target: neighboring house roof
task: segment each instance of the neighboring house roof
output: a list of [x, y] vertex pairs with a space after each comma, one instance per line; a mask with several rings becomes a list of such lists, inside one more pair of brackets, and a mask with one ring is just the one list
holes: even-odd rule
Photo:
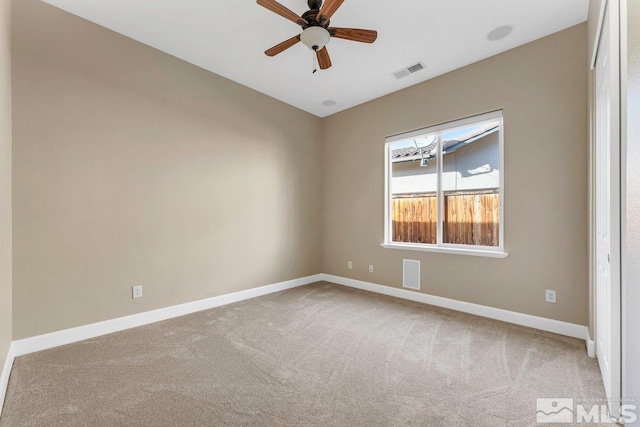
[[[401, 148], [392, 150], [392, 158], [394, 159], [398, 158], [419, 156], [420, 154], [419, 148], [415, 146], [408, 146], [410, 147]], [[434, 142], [424, 147], [421, 147], [424, 153], [428, 154], [436, 148], [438, 142]]]
[[[395, 162], [410, 161], [420, 159], [423, 152], [425, 158], [432, 158], [436, 156], [437, 144], [437, 140], [432, 143], [422, 147], [412, 146], [392, 150], [392, 161]], [[483, 128], [466, 135], [463, 138], [454, 140], [448, 140], [443, 142], [443, 149], [445, 154], [453, 152], [475, 141], [498, 131], [499, 126], [495, 126], [489, 129]]]

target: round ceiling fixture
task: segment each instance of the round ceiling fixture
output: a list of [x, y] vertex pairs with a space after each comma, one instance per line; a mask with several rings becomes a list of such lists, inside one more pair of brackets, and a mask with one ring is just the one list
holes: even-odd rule
[[317, 51], [321, 50], [330, 40], [330, 33], [324, 28], [320, 26], [312, 26], [303, 30], [303, 31], [300, 35], [300, 41], [312, 50]]
[[326, 100], [322, 102], [322, 106], [323, 105], [327, 107], [331, 107], [336, 105], [337, 104], [336, 101], [332, 100]]
[[513, 31], [514, 27], [513, 25], [505, 25], [497, 28], [493, 30], [487, 35], [487, 39], [490, 41], [495, 41], [500, 40], [506, 37]]

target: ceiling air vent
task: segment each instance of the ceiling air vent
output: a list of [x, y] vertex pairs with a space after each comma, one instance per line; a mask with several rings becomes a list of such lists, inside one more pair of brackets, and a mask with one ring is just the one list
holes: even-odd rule
[[396, 79], [400, 79], [419, 71], [425, 68], [424, 64], [420, 62], [417, 63], [412, 65], [393, 73], [393, 75]]

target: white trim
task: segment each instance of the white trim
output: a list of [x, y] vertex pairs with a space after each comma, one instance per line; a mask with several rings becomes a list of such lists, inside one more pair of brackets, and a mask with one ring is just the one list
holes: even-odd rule
[[322, 274], [310, 276], [237, 292], [159, 309], [86, 325], [14, 341], [14, 353], [15, 357], [112, 333], [165, 320], [209, 309], [305, 285], [317, 282], [322, 280]]
[[384, 241], [387, 242], [391, 241], [391, 232], [390, 227], [391, 223], [390, 210], [391, 206], [390, 199], [391, 199], [390, 188], [392, 180], [392, 167], [390, 167], [390, 159], [392, 158], [391, 147], [389, 143], [385, 143], [384, 170], [385, 175], [384, 190]]
[[596, 216], [595, 192], [596, 188], [595, 183], [595, 144], [596, 140], [595, 129], [595, 105], [596, 89], [595, 72], [590, 72], [589, 113], [589, 153], [588, 176], [589, 180], [588, 185], [588, 203], [589, 213], [588, 218], [589, 236], [589, 311], [590, 339], [594, 341], [597, 339], [596, 332], [596, 300], [595, 296], [596, 274], [596, 247], [595, 214]]
[[413, 301], [450, 309], [479, 316], [502, 321], [571, 337], [587, 341], [589, 337], [588, 327], [586, 326], [515, 312], [497, 308], [435, 296], [419, 292], [396, 288], [322, 273], [322, 280], [341, 285]]
[[448, 131], [474, 124], [499, 118], [503, 116], [503, 110], [499, 109], [491, 112], [465, 117], [466, 118], [457, 119], [415, 130], [386, 137], [385, 142], [388, 143], [400, 141], [412, 138], [426, 134], [439, 132], [447, 129]]
[[[634, 185], [628, 186], [628, 167], [636, 161], [626, 153], [630, 144], [628, 125], [630, 121], [628, 114], [629, 98], [629, 92], [633, 95], [631, 99], [635, 102], [633, 93], [629, 88], [628, 82], [629, 74], [628, 62], [629, 58], [629, 27], [628, 0], [621, 0], [619, 13], [620, 31], [620, 84], [621, 154], [621, 254], [621, 396], [625, 397], [629, 395], [637, 376], [631, 366], [635, 365], [635, 356], [629, 347], [633, 347], [633, 343], [637, 339], [633, 329], [629, 327], [630, 314], [628, 313], [630, 305], [628, 291], [635, 285], [629, 272], [628, 261], [633, 259], [633, 251], [628, 251], [629, 237], [633, 235], [628, 228], [629, 221], [627, 217], [628, 213], [627, 200], [634, 197]], [[633, 53], [632, 57], [637, 54]]]
[[506, 191], [505, 190], [505, 162], [504, 153], [505, 149], [504, 144], [505, 135], [504, 118], [504, 113], [501, 109], [500, 114], [500, 129], [498, 134], [499, 136], [500, 163], [499, 180], [500, 187], [499, 200], [500, 205], [499, 230], [499, 247], [502, 252], [505, 253], [505, 258], [508, 254], [505, 252], [505, 241], [504, 237], [505, 233], [504, 218], [505, 218], [504, 203]]
[[604, 20], [605, 12], [608, 0], [603, 0], [601, 3], [601, 8], [599, 13], [593, 49], [591, 61], [590, 65], [592, 70], [594, 70], [596, 65], [598, 51], [599, 49], [602, 28], [604, 24]]
[[[436, 185], [437, 189], [436, 194], [436, 199], [437, 203], [436, 210], [437, 210], [436, 217], [436, 246], [443, 246], [444, 212], [443, 193], [442, 186], [444, 167], [443, 168], [444, 160], [443, 151], [442, 147], [443, 143], [442, 133], [438, 133], [437, 138], [437, 174]], [[386, 243], [393, 243], [390, 236], [389, 240], [384, 241]]]
[[[384, 240], [381, 246], [386, 248], [410, 250], [420, 250], [430, 252], [483, 256], [498, 258], [504, 258], [508, 255], [504, 250], [504, 206], [505, 192], [504, 149], [504, 111], [500, 109], [491, 112], [452, 121], [409, 132], [387, 137], [385, 141], [384, 170], [385, 174], [384, 191]], [[500, 204], [499, 227], [499, 238], [498, 247], [489, 247], [475, 246], [471, 249], [461, 245], [447, 244], [443, 242], [444, 235], [443, 231], [444, 227], [444, 210], [442, 180], [444, 163], [442, 133], [466, 127], [472, 124], [482, 124], [491, 121], [499, 121], [499, 138], [500, 164], [499, 185]], [[394, 242], [392, 234], [390, 209], [392, 205], [391, 198], [392, 169], [390, 165], [392, 160], [392, 152], [391, 145], [396, 142], [428, 134], [437, 134], [437, 186], [436, 190], [437, 208], [437, 231], [435, 244], [408, 244], [404, 242]]]
[[596, 354], [595, 341], [590, 338], [592, 337], [589, 336], [586, 341], [587, 349], [588, 356], [591, 358], [595, 358], [596, 356]]
[[2, 371], [0, 375], [0, 417], [1, 417], [8, 384], [11, 371], [15, 357], [15, 346], [13, 342], [12, 342], [9, 347], [8, 351]]
[[321, 281], [326, 281], [336, 284], [445, 308], [572, 337], [585, 340], [589, 349], [594, 347], [586, 326], [470, 303], [431, 295], [420, 292], [390, 287], [328, 274], [317, 274], [315, 275], [210, 298], [123, 317], [14, 341], [11, 345], [0, 380], [0, 395], [4, 392], [14, 358], [19, 356], [84, 340], [197, 312]]
[[506, 258], [509, 254], [505, 252], [498, 250], [469, 249], [465, 248], [440, 246], [409, 243], [395, 243], [382, 243], [380, 246], [387, 249], [393, 249], [415, 251], [419, 251], [439, 253], [465, 255], [498, 258]]

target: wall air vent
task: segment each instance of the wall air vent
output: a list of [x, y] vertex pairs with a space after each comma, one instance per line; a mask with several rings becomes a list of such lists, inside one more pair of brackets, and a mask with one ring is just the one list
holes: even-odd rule
[[403, 259], [403, 287], [418, 290], [420, 290], [420, 260], [413, 260]]
[[393, 75], [396, 79], [400, 79], [414, 73], [419, 71], [425, 68], [424, 64], [422, 62], [418, 62], [418, 63], [412, 65], [393, 73]]

